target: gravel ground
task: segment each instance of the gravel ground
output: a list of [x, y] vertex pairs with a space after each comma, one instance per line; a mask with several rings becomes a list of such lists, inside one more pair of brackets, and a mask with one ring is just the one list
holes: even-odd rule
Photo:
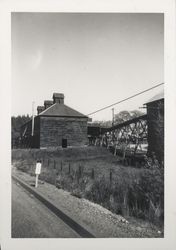
[[[113, 214], [113, 213], [99, 205], [91, 202], [85, 199], [80, 199], [71, 195], [70, 193], [65, 191], [45, 182], [39, 182], [38, 191], [45, 196], [57, 206], [81, 225], [94, 234], [97, 238], [111, 238], [115, 237], [120, 238], [150, 238], [163, 237], [163, 232], [160, 232], [158, 228], [150, 224], [145, 222], [135, 223], [128, 221], [120, 215]], [[31, 176], [23, 172], [21, 172], [13, 168], [13, 173], [23, 180], [30, 184], [34, 183], [34, 177]]]

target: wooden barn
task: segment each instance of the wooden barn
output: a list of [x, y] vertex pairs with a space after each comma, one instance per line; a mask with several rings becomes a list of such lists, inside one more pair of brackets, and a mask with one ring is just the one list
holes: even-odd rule
[[75, 146], [82, 146], [88, 144], [87, 133], [87, 125], [88, 117], [73, 109], [64, 104], [64, 94], [58, 93], [53, 93], [53, 101], [49, 100], [44, 101], [44, 106], [37, 106], [38, 115], [34, 117], [34, 122], [30, 121], [22, 126], [21, 131], [21, 146], [24, 147], [40, 148], [57, 147], [62, 146], [60, 147]]
[[158, 160], [163, 161], [164, 159], [164, 92], [160, 92], [160, 93], [156, 95], [145, 104], [147, 108], [147, 112], [148, 130], [148, 150], [149, 154], [155, 153]]

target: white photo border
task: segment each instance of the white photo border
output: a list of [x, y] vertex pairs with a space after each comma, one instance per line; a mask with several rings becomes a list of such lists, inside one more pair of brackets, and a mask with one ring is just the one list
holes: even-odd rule
[[[80, 250], [85, 249], [136, 249], [148, 249], [169, 250], [176, 249], [176, 201], [175, 188], [176, 170], [174, 152], [176, 149], [176, 118], [175, 114], [176, 104], [176, 98], [175, 55], [175, 40], [176, 29], [175, 16], [175, 0], [79, 0], [22, 0], [5, 0], [0, 2], [0, 94], [0, 112], [1, 118], [0, 129], [1, 133], [0, 146], [1, 153], [0, 176], [0, 195], [1, 200], [0, 213], [0, 242], [2, 250], [41, 249], [43, 250], [48, 249], [52, 250], [57, 249], [65, 250], [70, 249]], [[164, 38], [165, 45], [164, 49], [165, 89], [165, 233], [164, 238], [150, 239], [133, 239], [135, 238], [127, 239], [118, 238], [108, 239], [12, 239], [11, 236], [11, 118], [11, 48], [11, 12], [81, 12], [126, 13], [164, 13]]]

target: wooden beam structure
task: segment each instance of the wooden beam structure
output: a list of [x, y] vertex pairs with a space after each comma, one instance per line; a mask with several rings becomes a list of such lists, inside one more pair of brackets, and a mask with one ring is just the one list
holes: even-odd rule
[[[148, 135], [147, 116], [148, 115], [142, 115], [142, 116], [135, 118], [105, 129], [103, 134], [98, 137], [100, 138], [96, 140], [96, 145], [98, 145], [103, 146], [108, 148], [112, 147], [114, 150], [114, 154], [117, 154], [118, 151], [121, 151], [123, 156], [129, 151], [133, 155], [140, 152], [143, 153], [147, 153], [146, 147], [148, 146], [147, 139]], [[145, 148], [144, 150], [144, 146], [145, 144]]]

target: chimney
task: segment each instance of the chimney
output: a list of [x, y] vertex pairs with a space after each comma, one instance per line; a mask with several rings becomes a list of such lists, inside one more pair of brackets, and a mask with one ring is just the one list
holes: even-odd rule
[[53, 101], [49, 100], [45, 100], [44, 103], [44, 108], [46, 109], [53, 105]]
[[45, 107], [43, 106], [38, 106], [37, 108], [37, 112], [38, 116], [43, 110], [44, 112]]
[[53, 96], [53, 103], [65, 104], [64, 103], [64, 94], [60, 93], [54, 93]]

